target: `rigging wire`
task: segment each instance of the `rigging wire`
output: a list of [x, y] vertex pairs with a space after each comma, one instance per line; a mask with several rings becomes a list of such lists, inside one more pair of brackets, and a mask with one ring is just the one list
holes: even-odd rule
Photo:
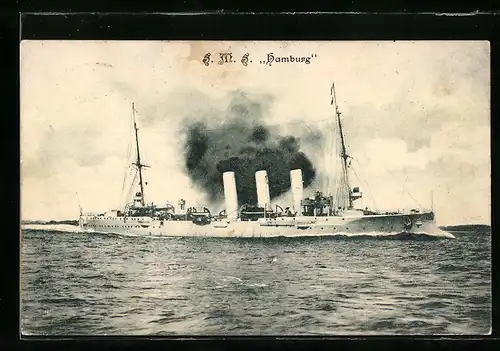
[[137, 179], [138, 173], [137, 169], [134, 174], [134, 176], [132, 182], [130, 186], [127, 194], [123, 202], [125, 206], [130, 200], [132, 196], [133, 191], [135, 187], [134, 185]]
[[[368, 182], [362, 179], [358, 175], [354, 168], [354, 167], [351, 166], [351, 169], [353, 173], [357, 179], [361, 184], [361, 186], [367, 189], [368, 193], [370, 198], [373, 203], [374, 209], [377, 210], [377, 205], [375, 199], [371, 193], [371, 191], [369, 187]], [[361, 165], [357, 159], [355, 159], [355, 160], [362, 169]]]
[[[411, 197], [411, 198], [418, 206], [422, 208], [422, 206], [420, 204], [409, 191], [405, 190], [402, 191], [404, 192]], [[395, 175], [384, 165], [384, 167], [388, 173], [392, 175], [395, 179], [397, 179]]]
[[126, 165], [123, 179], [121, 192], [123, 196], [123, 191], [124, 191], [128, 176], [131, 174], [131, 169], [132, 171], [130, 164], [128, 164], [129, 158], [128, 156], [127, 159], [127, 165]]
[[[121, 198], [121, 203], [127, 202], [129, 198], [129, 195], [128, 195], [130, 191], [128, 187], [126, 192], [125, 189], [127, 182], [124, 182], [122, 189]], [[130, 179], [131, 174], [132, 176], [133, 168], [131, 167], [130, 166], [127, 173], [126, 171], [125, 177], [126, 179]], [[131, 183], [130, 186], [133, 186], [134, 181], [135, 183], [135, 178], [134, 178]]]
[[[130, 176], [132, 170], [130, 165], [131, 161], [132, 151], [132, 147], [133, 141], [129, 138], [127, 138], [128, 142], [127, 145], [127, 149], [125, 162], [125, 166], [124, 175], [123, 179], [121, 192], [122, 202], [126, 200], [122, 197], [124, 196], [124, 192], [127, 181], [128, 176]], [[128, 125], [128, 134], [131, 135], [132, 133], [132, 125], [130, 122]]]
[[338, 132], [337, 128], [337, 124], [332, 119], [332, 130], [335, 132], [330, 135], [331, 141], [330, 140], [331, 150], [332, 155], [329, 155], [334, 161], [330, 163], [336, 168], [330, 171], [330, 175], [334, 177], [334, 187], [332, 191], [333, 199], [333, 208], [335, 209], [340, 205], [341, 195], [339, 191], [340, 183], [341, 181], [339, 175], [333, 171], [340, 169], [342, 167], [340, 158], [335, 156], [338, 152], [339, 144], [338, 139], [333, 136]]
[[[330, 141], [329, 134], [326, 138], [325, 142], [323, 144], [323, 150], [325, 169], [326, 171], [324, 183], [320, 185], [325, 189], [323, 189], [326, 194], [329, 195], [331, 183], [330, 174], [331, 174], [330, 169], [331, 164], [330, 159], [330, 155], [328, 154]], [[325, 127], [330, 128], [329, 124]]]

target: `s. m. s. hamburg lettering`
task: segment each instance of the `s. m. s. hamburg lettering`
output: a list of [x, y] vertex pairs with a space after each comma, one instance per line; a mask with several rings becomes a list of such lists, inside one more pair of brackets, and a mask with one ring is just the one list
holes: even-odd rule
[[[224, 65], [240, 63], [242, 66], [247, 66], [253, 63], [248, 52], [242, 55], [240, 60], [235, 59], [232, 52], [220, 52], [215, 56], [218, 56], [218, 60], [212, 60], [212, 53], [206, 53], [202, 59], [202, 63], [207, 67], [213, 64], [220, 66]], [[313, 58], [317, 58], [317, 54], [312, 54], [308, 56], [288, 55], [276, 55], [272, 52], [266, 54], [265, 60], [261, 60], [258, 62], [262, 65], [272, 66], [274, 64], [297, 64], [295, 63], [310, 64]]]

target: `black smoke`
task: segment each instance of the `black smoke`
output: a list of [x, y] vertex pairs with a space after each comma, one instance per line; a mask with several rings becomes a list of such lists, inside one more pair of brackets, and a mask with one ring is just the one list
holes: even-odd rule
[[255, 180], [255, 172], [259, 170], [266, 170], [268, 174], [270, 194], [272, 200], [290, 190], [290, 169], [302, 168], [304, 187], [309, 186], [316, 177], [315, 167], [305, 154], [301, 151], [299, 138], [290, 135], [284, 136], [278, 133], [280, 127], [269, 127], [262, 124], [263, 116], [267, 111], [264, 103], [259, 103], [259, 99], [252, 99], [243, 93], [234, 94], [228, 109], [216, 114], [212, 111], [210, 117], [188, 123], [184, 131], [186, 135], [184, 146], [185, 168], [192, 182], [200, 187], [214, 204], [224, 200], [222, 173], [228, 171], [234, 171], [236, 180], [239, 205], [246, 204], [256, 204], [257, 200]]

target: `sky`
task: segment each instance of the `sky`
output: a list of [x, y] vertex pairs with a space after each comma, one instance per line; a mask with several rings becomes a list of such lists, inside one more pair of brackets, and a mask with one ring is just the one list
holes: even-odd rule
[[[26, 220], [78, 218], [78, 200], [85, 211], [104, 211], [121, 205], [124, 174], [128, 171], [127, 151], [132, 140], [131, 103], [135, 103], [143, 159], [150, 167], [145, 172], [147, 201], [176, 203], [179, 198], [201, 205], [205, 197], [190, 181], [183, 169], [182, 127], [186, 120], [212, 109], [225, 109], [236, 91], [261, 96], [267, 107], [265, 122], [299, 137], [304, 129], [324, 131], [324, 121], [333, 118], [334, 110], [330, 104], [330, 87], [334, 80], [348, 148], [357, 177], [351, 177], [354, 186], [359, 185], [365, 196], [358, 206], [385, 209], [433, 206], [438, 224], [490, 223], [490, 47], [488, 41], [423, 41], [411, 42], [353, 41], [321, 42], [99, 41], [22, 41], [20, 51], [21, 137], [21, 217]], [[311, 57], [309, 62], [261, 64], [270, 52], [276, 56]], [[325, 160], [310, 142], [304, 141], [303, 148], [320, 172], [326, 168]], [[235, 63], [218, 65], [218, 52], [232, 52]], [[205, 66], [202, 61], [207, 52], [212, 53], [213, 64]], [[246, 52], [250, 62], [244, 67], [239, 60]], [[287, 195], [275, 200], [289, 202]]]

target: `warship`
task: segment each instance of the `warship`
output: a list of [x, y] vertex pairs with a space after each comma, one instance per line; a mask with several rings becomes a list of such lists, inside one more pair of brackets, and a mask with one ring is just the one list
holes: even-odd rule
[[188, 205], [184, 199], [180, 199], [175, 206], [168, 202], [159, 205], [145, 203], [143, 169], [148, 166], [142, 163], [134, 103], [132, 103], [133, 126], [135, 137], [135, 156], [132, 164], [138, 174], [138, 183], [129, 202], [120, 209], [99, 213], [84, 213], [80, 205], [79, 227], [81, 231], [137, 236], [182, 237], [296, 237], [346, 235], [364, 233], [429, 233], [441, 232], [435, 224], [435, 211], [418, 208], [385, 212], [374, 210], [367, 207], [358, 208], [354, 205], [363, 195], [358, 186], [351, 187], [349, 176], [352, 158], [347, 152], [341, 117], [337, 103], [334, 84], [330, 87], [331, 103], [335, 109], [330, 122], [333, 127], [329, 139], [333, 151], [328, 157], [335, 157], [326, 163], [327, 173], [335, 172], [335, 182], [330, 181], [326, 190], [320, 191], [314, 190], [308, 197], [304, 197], [304, 188], [301, 169], [290, 169], [290, 189], [293, 204], [283, 209], [280, 205], [271, 206], [267, 169], [255, 172], [257, 203], [238, 206], [237, 184], [234, 172], [228, 171], [221, 174], [223, 186], [225, 209], [215, 214], [211, 213], [210, 208]]

